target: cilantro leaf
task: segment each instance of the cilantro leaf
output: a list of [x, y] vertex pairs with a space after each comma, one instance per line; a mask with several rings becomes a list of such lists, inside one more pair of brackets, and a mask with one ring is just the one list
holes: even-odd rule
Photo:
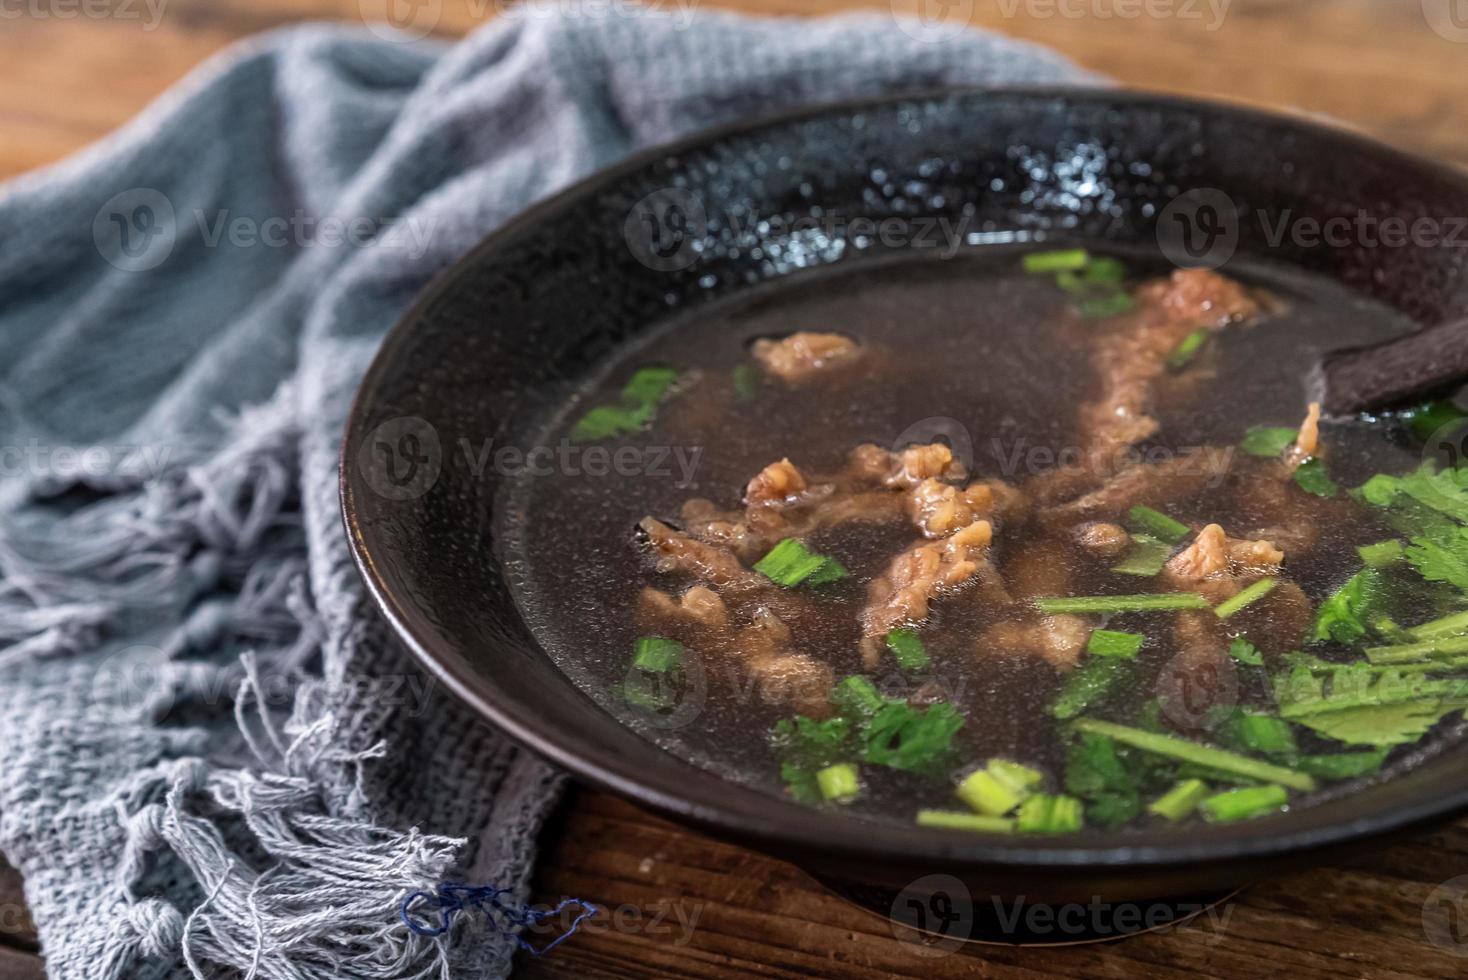
[[1412, 538], [1406, 550], [1406, 556], [1424, 579], [1428, 581], [1449, 583], [1462, 590], [1468, 590], [1468, 528], [1457, 527], [1446, 533], [1430, 534]]
[[923, 711], [902, 701], [891, 701], [874, 716], [859, 735], [862, 743], [861, 756], [864, 761], [910, 772], [933, 773], [941, 769], [949, 760], [953, 735], [965, 724], [962, 716], [947, 702], [935, 703]]
[[1303, 490], [1322, 497], [1334, 497], [1339, 491], [1338, 485], [1331, 479], [1324, 463], [1319, 457], [1309, 457], [1294, 470], [1294, 480]]
[[1370, 746], [1380, 748], [1415, 742], [1446, 716], [1464, 707], [1463, 703], [1430, 700], [1363, 706], [1311, 715], [1296, 719], [1297, 723], [1325, 736], [1348, 744]]
[[1246, 639], [1242, 637], [1237, 637], [1231, 643], [1228, 651], [1231, 658], [1241, 664], [1255, 666], [1263, 666], [1263, 659], [1261, 651]]
[[1364, 637], [1368, 631], [1367, 623], [1375, 606], [1380, 602], [1381, 578], [1376, 570], [1367, 568], [1357, 573], [1322, 603], [1318, 611], [1312, 637], [1316, 641], [1334, 640], [1347, 645]]

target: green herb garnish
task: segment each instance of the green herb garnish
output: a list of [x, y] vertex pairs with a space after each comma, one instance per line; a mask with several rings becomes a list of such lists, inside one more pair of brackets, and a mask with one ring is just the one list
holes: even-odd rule
[[781, 541], [767, 554], [754, 565], [754, 569], [781, 586], [792, 587], [802, 584], [818, 585], [846, 578], [850, 575], [845, 568], [834, 559], [809, 551], [799, 539], [787, 538]]
[[1334, 497], [1339, 491], [1339, 487], [1330, 477], [1323, 461], [1318, 457], [1309, 457], [1296, 467], [1293, 476], [1296, 483], [1304, 490], [1320, 497]]
[[919, 826], [991, 833], [1009, 833], [1015, 830], [1015, 820], [1001, 817], [990, 817], [972, 813], [926, 809], [917, 811], [916, 822]]
[[1275, 578], [1270, 577], [1256, 581], [1233, 596], [1225, 600], [1215, 607], [1214, 611], [1219, 619], [1226, 619], [1260, 599], [1271, 591], [1278, 582]]
[[1171, 555], [1173, 546], [1164, 541], [1145, 535], [1133, 534], [1127, 555], [1118, 563], [1112, 567], [1112, 571], [1120, 573], [1152, 578], [1160, 573]]
[[1315, 782], [1308, 774], [1246, 757], [1235, 753], [1178, 738], [1093, 719], [1079, 719], [1073, 724], [1077, 730], [1108, 736], [1120, 742], [1148, 752], [1229, 772], [1265, 782], [1272, 782], [1306, 791], [1315, 789]]
[[1089, 706], [1106, 696], [1129, 671], [1129, 661], [1111, 657], [1099, 657], [1087, 661], [1071, 671], [1066, 677], [1050, 709], [1051, 716], [1063, 720], [1076, 717]]
[[932, 774], [950, 763], [952, 737], [965, 724], [962, 716], [947, 702], [938, 702], [922, 710], [901, 701], [891, 701], [880, 710], [860, 732], [861, 758], [865, 761], [905, 771]]
[[1176, 372], [1181, 371], [1193, 361], [1211, 336], [1211, 331], [1204, 329], [1198, 329], [1187, 335], [1173, 350], [1169, 355], [1166, 364], [1169, 371]]
[[1363, 561], [1368, 567], [1377, 568], [1387, 566], [1401, 559], [1404, 554], [1404, 544], [1398, 540], [1392, 539], [1373, 544], [1358, 547], [1357, 551]]
[[930, 660], [927, 650], [916, 630], [909, 628], [899, 628], [888, 633], [885, 641], [900, 669], [910, 672], [919, 671], [928, 667]]
[[1044, 274], [1084, 269], [1090, 260], [1088, 252], [1082, 248], [1069, 249], [1030, 253], [1023, 256], [1022, 262], [1025, 272], [1033, 274]]
[[1022, 832], [1049, 833], [1062, 833], [1078, 831], [1083, 827], [1082, 805], [1080, 801], [1072, 797], [1056, 795], [1036, 794], [1028, 798], [1020, 805], [1016, 825], [1017, 829]]
[[1234, 639], [1231, 643], [1228, 651], [1231, 658], [1241, 664], [1253, 666], [1263, 666], [1263, 657], [1261, 651], [1246, 639], [1240, 637]]
[[1379, 770], [1389, 751], [1384, 748], [1376, 751], [1300, 757], [1296, 762], [1297, 767], [1320, 779], [1337, 780], [1356, 778], [1373, 774]]
[[1160, 511], [1144, 505], [1132, 506], [1128, 512], [1127, 526], [1129, 530], [1175, 545], [1190, 533], [1190, 527]]
[[1041, 611], [1049, 615], [1062, 614], [1115, 613], [1128, 612], [1208, 608], [1209, 604], [1203, 596], [1194, 592], [1163, 593], [1101, 596], [1040, 598], [1033, 600], [1033, 604]]
[[1228, 822], [1256, 817], [1279, 809], [1287, 803], [1288, 794], [1282, 786], [1267, 785], [1229, 790], [1201, 800], [1200, 806], [1208, 820], [1219, 822]]
[[1141, 634], [1100, 629], [1092, 631], [1085, 650], [1092, 656], [1121, 659], [1132, 659], [1138, 654], [1144, 642], [1145, 637]]
[[1240, 444], [1240, 448], [1248, 454], [1261, 457], [1277, 457], [1298, 438], [1298, 430], [1292, 428], [1256, 426], [1249, 429]]
[[848, 763], [837, 763], [822, 769], [816, 773], [817, 785], [823, 799], [828, 802], [845, 803], [854, 799], [859, 795], [860, 785], [856, 767]]
[[638, 431], [646, 427], [654, 418], [659, 404], [677, 381], [678, 371], [665, 367], [644, 367], [636, 371], [621, 390], [618, 404], [597, 406], [591, 409], [573, 426], [569, 436], [572, 441], [580, 442], [595, 441]]
[[976, 770], [961, 781], [955, 791], [958, 798], [976, 812], [989, 816], [1002, 816], [1010, 813], [1043, 783], [1043, 775], [1030, 767], [1000, 759], [993, 759], [984, 768]]
[[675, 640], [654, 636], [645, 636], [635, 639], [633, 665], [638, 669], [654, 673], [666, 673], [681, 666], [684, 650], [683, 645]]
[[1367, 621], [1380, 599], [1381, 581], [1379, 572], [1373, 569], [1362, 569], [1322, 603], [1318, 611], [1312, 638], [1317, 641], [1334, 640], [1339, 643], [1350, 644], [1364, 637], [1368, 631]]
[[1209, 791], [1206, 783], [1198, 779], [1187, 779], [1177, 783], [1163, 795], [1147, 807], [1148, 812], [1162, 817], [1172, 822], [1180, 821], [1193, 813]]

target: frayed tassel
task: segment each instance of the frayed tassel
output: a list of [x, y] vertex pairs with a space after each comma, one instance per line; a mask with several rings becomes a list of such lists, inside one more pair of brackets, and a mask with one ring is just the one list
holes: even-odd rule
[[[483, 912], [505, 937], [513, 941], [519, 948], [537, 956], [545, 954], [575, 934], [583, 921], [596, 913], [599, 908], [578, 898], [564, 898], [555, 907], [539, 910], [514, 902], [509, 890], [490, 885], [474, 886], [445, 882], [435, 892], [417, 891], [405, 897], [400, 908], [400, 918], [411, 931], [425, 937], [440, 937], [450, 932], [457, 915], [471, 908]], [[572, 908], [580, 909], [563, 932], [544, 945], [537, 948], [524, 938], [523, 933]], [[439, 913], [439, 922], [426, 926], [414, 917], [426, 908]]]

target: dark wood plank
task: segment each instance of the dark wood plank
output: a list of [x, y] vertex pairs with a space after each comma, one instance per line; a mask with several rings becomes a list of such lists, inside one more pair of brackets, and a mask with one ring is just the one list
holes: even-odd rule
[[1423, 933], [1424, 905], [1441, 882], [1468, 871], [1468, 826], [1460, 825], [1367, 854], [1356, 867], [1317, 869], [1255, 884], [1214, 914], [1181, 929], [1088, 946], [1025, 949], [973, 945], [947, 956], [929, 957], [900, 941], [884, 919], [851, 905], [788, 864], [688, 831], [607, 794], [582, 790], [568, 801], [544, 844], [535, 881], [536, 901], [551, 903], [569, 894], [597, 903], [603, 910], [565, 943], [541, 957], [520, 956], [520, 970], [529, 977], [613, 976], [762, 977], [948, 977], [1145, 976], [1167, 978], [1266, 976], [1277, 972], [1295, 978], [1375, 977], [1401, 980], [1461, 975], [1467, 948], [1438, 948]]

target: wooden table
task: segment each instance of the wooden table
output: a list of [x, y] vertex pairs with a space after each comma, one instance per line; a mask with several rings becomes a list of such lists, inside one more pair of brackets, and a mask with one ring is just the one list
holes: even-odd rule
[[[923, 977], [1155, 976], [1160, 977], [1442, 977], [1468, 973], [1468, 946], [1428, 943], [1423, 918], [1446, 923], [1435, 886], [1468, 871], [1468, 823], [1362, 855], [1354, 865], [1295, 874], [1253, 886], [1235, 900], [1222, 931], [1206, 926], [1101, 945], [1040, 949], [971, 946], [943, 958], [922, 957], [895, 938], [886, 921], [850, 905], [787, 864], [686, 831], [605, 794], [573, 792], [546, 834], [535, 887], [541, 901], [571, 893], [606, 908], [575, 937], [541, 959], [522, 957], [522, 973], [542, 977], [746, 976]], [[1459, 22], [1468, 26], [1468, 1], [1451, 0], [1234, 0], [1219, 23], [1204, 0], [948, 0], [950, 15], [971, 11], [971, 23], [1049, 44], [1085, 65], [1133, 85], [1331, 115], [1406, 148], [1468, 165], [1468, 43], [1431, 29], [1423, 8], [1460, 3]], [[133, 17], [60, 19], [68, 0], [0, 4], [0, 177], [33, 169], [87, 144], [119, 125], [206, 56], [242, 35], [304, 19], [358, 19], [358, 0], [163, 0], [162, 17], [151, 30], [146, 6], [128, 0]], [[35, 940], [13, 872], [0, 871], [0, 978], [41, 976]], [[888, 10], [887, 0], [711, 0], [708, 4], [767, 14], [826, 13], [862, 7]], [[471, 29], [493, 1], [443, 0], [437, 32], [449, 36]], [[1174, 10], [1172, 16], [1111, 17], [1129, 10]], [[892, 0], [909, 10], [920, 0]]]

